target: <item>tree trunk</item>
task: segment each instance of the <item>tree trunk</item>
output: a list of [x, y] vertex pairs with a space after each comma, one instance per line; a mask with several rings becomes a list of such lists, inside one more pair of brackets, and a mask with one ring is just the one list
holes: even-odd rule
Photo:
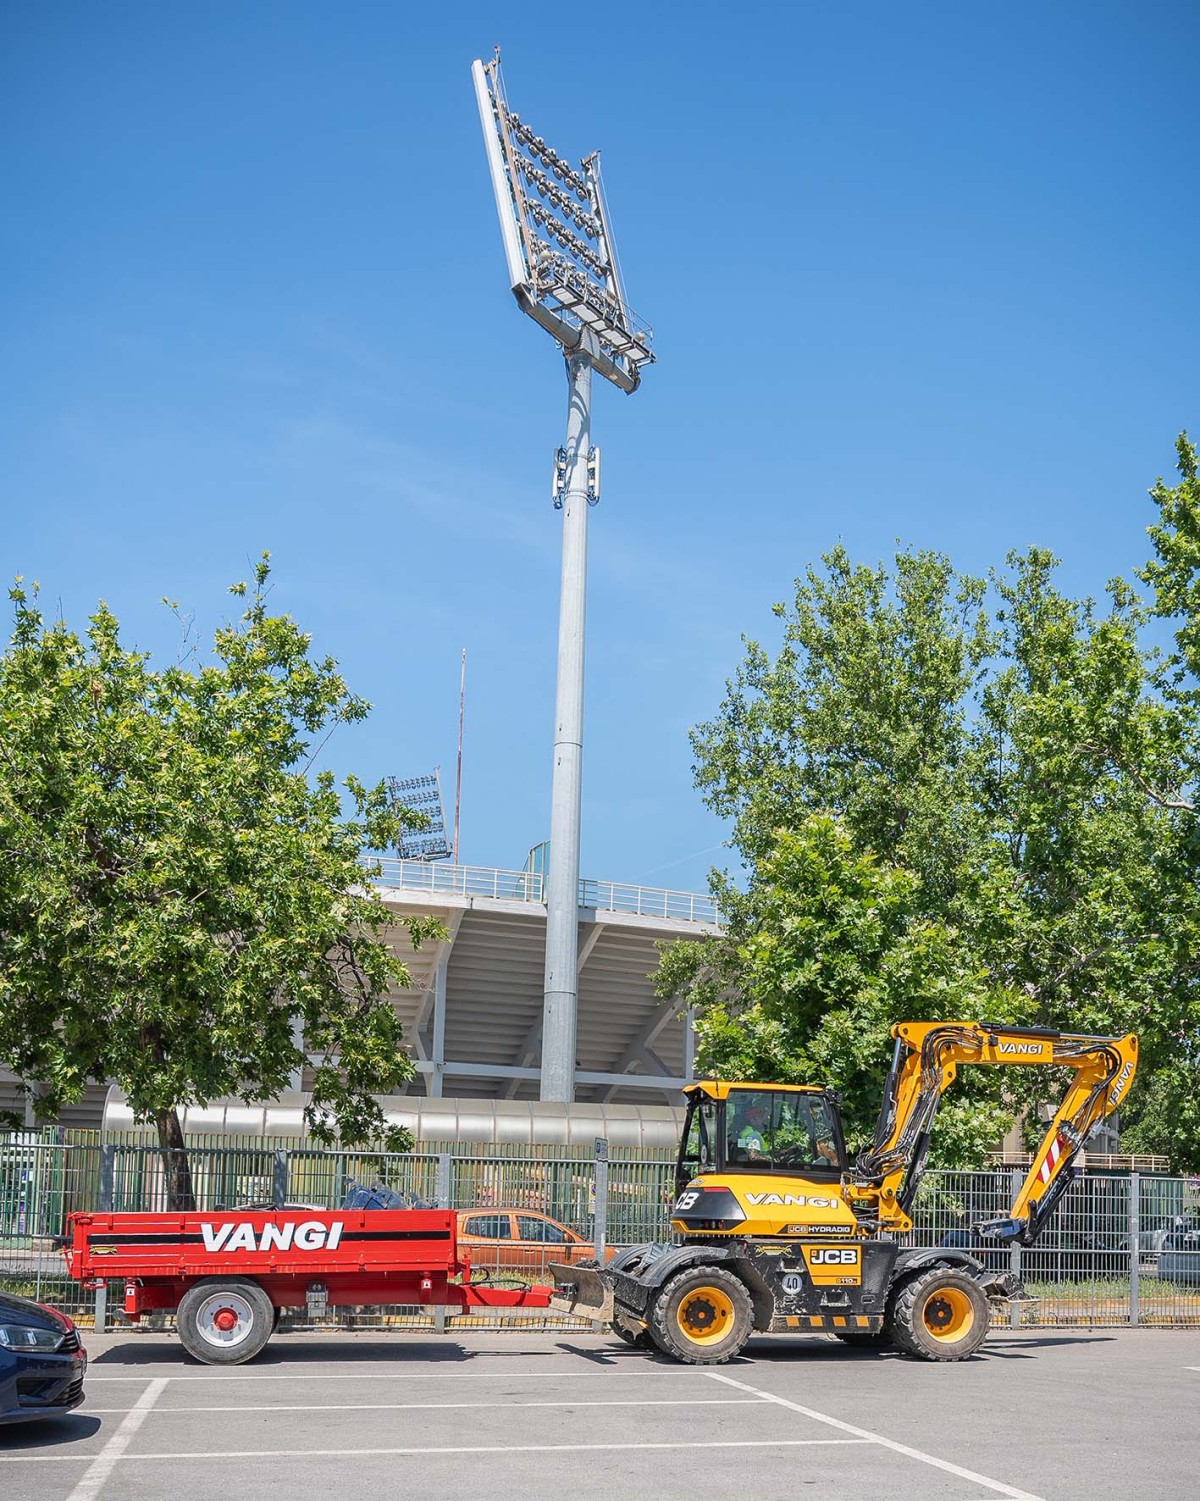
[[160, 1150], [166, 1181], [168, 1210], [194, 1211], [196, 1206], [190, 1164], [184, 1144], [182, 1129], [177, 1110], [157, 1111], [156, 1120]]

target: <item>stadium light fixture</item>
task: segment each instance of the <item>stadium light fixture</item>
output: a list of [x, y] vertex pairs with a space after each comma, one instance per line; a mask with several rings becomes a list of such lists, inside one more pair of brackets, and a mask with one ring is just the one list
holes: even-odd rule
[[394, 849], [401, 860], [432, 861], [451, 858], [452, 851], [447, 842], [439, 767], [432, 774], [402, 779], [387, 777], [388, 792], [394, 807], [418, 813], [426, 820], [422, 829], [401, 828]]
[[629, 395], [639, 386], [642, 370], [654, 360], [651, 328], [634, 314], [625, 297], [597, 151], [573, 166], [507, 104], [498, 50], [490, 62], [473, 61], [472, 73], [512, 292], [522, 310], [554, 336], [566, 358], [569, 394], [566, 444], [555, 452], [553, 500], [564, 515], [550, 842], [545, 888], [547, 917], [540, 1097], [566, 1103], [574, 1099], [578, 984], [578, 912], [587, 534], [588, 509], [600, 499], [600, 454], [591, 444], [591, 375], [593, 370]]
[[490, 62], [474, 61], [472, 71], [512, 290], [523, 310], [549, 331], [567, 353], [580, 349], [590, 331], [599, 347], [590, 352], [591, 367], [629, 394], [638, 387], [642, 368], [653, 361], [651, 328], [635, 315], [624, 296], [597, 151], [573, 168], [507, 105], [498, 53]]

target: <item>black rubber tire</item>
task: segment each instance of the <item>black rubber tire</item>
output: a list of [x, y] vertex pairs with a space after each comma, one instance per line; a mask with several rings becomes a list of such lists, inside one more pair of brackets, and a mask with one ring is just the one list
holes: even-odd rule
[[651, 1351], [656, 1348], [654, 1341], [648, 1330], [643, 1329], [635, 1331], [625, 1327], [619, 1320], [614, 1320], [609, 1326], [610, 1332], [627, 1345], [638, 1350]]
[[885, 1329], [878, 1331], [834, 1331], [834, 1338], [850, 1347], [873, 1350], [884, 1350], [893, 1348], [895, 1343], [890, 1330]]
[[[259, 1284], [251, 1279], [235, 1278], [206, 1278], [190, 1286], [181, 1298], [176, 1315], [176, 1325], [183, 1346], [193, 1357], [207, 1364], [234, 1365], [253, 1359], [267, 1345], [275, 1326], [275, 1309], [267, 1294]], [[242, 1331], [234, 1340], [220, 1342], [204, 1331], [209, 1321], [204, 1312], [223, 1297], [237, 1300]]]
[[[654, 1302], [650, 1317], [650, 1329], [655, 1343], [662, 1352], [682, 1363], [704, 1365], [725, 1363], [740, 1351], [753, 1331], [753, 1308], [747, 1288], [735, 1274], [721, 1267], [703, 1265], [687, 1268], [666, 1282]], [[723, 1335], [715, 1337], [716, 1329], [694, 1339], [689, 1336], [679, 1312], [687, 1304], [694, 1305], [696, 1318], [710, 1318], [725, 1326]], [[704, 1298], [705, 1289], [711, 1289], [714, 1296], [711, 1301]]]
[[[890, 1325], [895, 1344], [903, 1352], [927, 1361], [942, 1362], [962, 1361], [975, 1354], [987, 1337], [991, 1307], [981, 1285], [966, 1271], [942, 1266], [920, 1273], [902, 1286], [894, 1298]], [[946, 1334], [938, 1335], [932, 1327], [942, 1318], [948, 1319]], [[955, 1318], [962, 1319], [961, 1329], [956, 1331], [951, 1327]]]

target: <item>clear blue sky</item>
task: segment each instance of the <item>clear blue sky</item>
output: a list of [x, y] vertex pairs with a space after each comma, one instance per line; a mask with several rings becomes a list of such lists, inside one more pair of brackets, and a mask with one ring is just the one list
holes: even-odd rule
[[707, 4], [556, 7], [331, 3], [163, 5], [8, 2], [0, 11], [0, 108], [5, 145], [0, 408], [0, 568], [33, 578], [74, 623], [104, 596], [140, 646], [173, 655], [178, 631], [159, 598], [177, 598], [208, 631], [230, 608], [223, 591], [264, 547], [275, 555], [276, 604], [296, 615], [376, 708], [366, 725], [336, 732], [322, 759], [339, 772], [453, 775], [460, 648], [469, 652], [463, 858], [514, 867], [548, 828], [559, 530], [546, 490], [566, 411], [562, 363], [547, 335], [520, 316], [508, 293], [468, 67], [500, 42], [512, 104], [571, 159], [600, 145], [631, 302], [655, 327], [659, 360], [634, 398], [599, 389], [593, 434], [604, 450], [605, 498], [592, 516], [583, 873], [701, 890], [723, 832], [692, 791], [687, 728], [715, 710], [744, 632], [773, 640], [770, 604], [835, 539], [873, 561], [902, 541], [945, 549], [960, 567], [981, 570], [1034, 541], [1063, 554], [1069, 586], [1092, 593], [1145, 556], [1146, 486], [1171, 468], [1178, 429], [1200, 430], [1196, 68], [1200, 12], [1195, 3]]

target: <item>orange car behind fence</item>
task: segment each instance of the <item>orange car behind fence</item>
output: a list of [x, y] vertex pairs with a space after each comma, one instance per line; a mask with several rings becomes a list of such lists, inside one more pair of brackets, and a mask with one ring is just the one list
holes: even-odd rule
[[[469, 1256], [473, 1267], [520, 1276], [527, 1280], [544, 1278], [547, 1261], [571, 1265], [594, 1257], [594, 1243], [545, 1214], [525, 1209], [489, 1206], [457, 1211], [458, 1244], [461, 1253]], [[607, 1248], [606, 1257], [611, 1258], [615, 1248]]]

